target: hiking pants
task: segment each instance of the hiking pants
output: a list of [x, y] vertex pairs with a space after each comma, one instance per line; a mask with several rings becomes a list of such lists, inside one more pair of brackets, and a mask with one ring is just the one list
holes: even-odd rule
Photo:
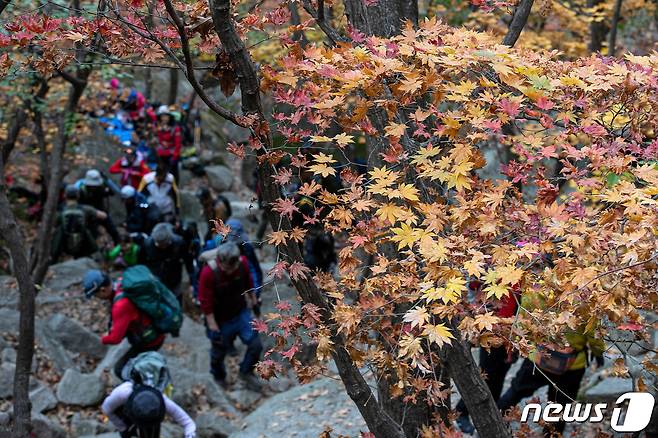
[[129, 360], [144, 352], [151, 351], [158, 351], [164, 342], [158, 344], [151, 346], [135, 345], [131, 345], [130, 349], [116, 362], [114, 369], [114, 374], [120, 379], [118, 380], [123, 380], [121, 373], [124, 367]]
[[[535, 391], [549, 384], [548, 393], [548, 400], [552, 402], [563, 404], [572, 403], [572, 399], [576, 398], [585, 369], [570, 370], [561, 375], [557, 375], [543, 370], [538, 369], [532, 361], [525, 359], [516, 375], [512, 381], [511, 386], [498, 401], [498, 407], [504, 411], [518, 404], [522, 399], [533, 395]], [[556, 423], [552, 423], [557, 432], [562, 433], [565, 427], [565, 423], [562, 421]], [[544, 429], [545, 436], [550, 436], [548, 430]]]
[[[506, 348], [502, 345], [501, 347], [491, 348], [489, 353], [485, 348], [480, 348], [479, 365], [480, 369], [486, 374], [486, 383], [492, 394], [494, 401], [499, 401], [504, 383], [505, 377], [511, 366], [516, 360], [518, 356], [514, 355], [509, 363], [507, 363], [508, 355]], [[463, 415], [468, 415], [468, 411], [462, 398], [456, 407], [456, 411]]]
[[262, 349], [262, 345], [258, 334], [252, 327], [252, 317], [249, 309], [244, 309], [238, 316], [230, 320], [219, 325], [221, 336], [214, 336], [208, 329], [207, 336], [211, 340], [210, 361], [210, 371], [215, 379], [223, 381], [226, 377], [226, 371], [224, 363], [225, 356], [233, 344], [236, 337], [240, 337], [241, 340], [247, 347], [245, 355], [240, 365], [240, 374], [246, 374], [251, 373], [259, 359]]

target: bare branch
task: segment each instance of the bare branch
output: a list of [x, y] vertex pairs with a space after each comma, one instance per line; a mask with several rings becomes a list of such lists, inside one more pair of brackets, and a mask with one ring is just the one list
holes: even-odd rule
[[609, 35], [608, 50], [608, 56], [615, 56], [616, 48], [617, 31], [619, 20], [620, 20], [621, 10], [623, 0], [616, 0], [615, 3], [613, 16]]
[[[314, 9], [309, 0], [303, 0], [303, 7], [316, 22], [320, 27], [327, 37], [333, 46], [337, 45], [340, 42], [348, 42], [351, 40], [341, 35], [330, 25], [324, 20], [324, 9], [323, 2], [318, 2], [318, 8], [322, 8], [317, 11]], [[320, 15], [320, 11], [322, 11], [322, 18]]]

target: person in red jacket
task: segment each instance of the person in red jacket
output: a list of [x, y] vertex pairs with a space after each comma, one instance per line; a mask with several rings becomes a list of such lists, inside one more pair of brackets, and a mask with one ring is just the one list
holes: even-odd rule
[[158, 119], [157, 126], [157, 132], [158, 146], [156, 150], [159, 159], [161, 163], [166, 165], [178, 182], [178, 164], [180, 157], [182, 145], [182, 131], [180, 126], [178, 126], [169, 109], [165, 104], [158, 108], [157, 115]]
[[207, 335], [211, 342], [211, 374], [221, 386], [226, 387], [226, 369], [224, 363], [225, 357], [237, 336], [248, 347], [240, 367], [240, 376], [249, 389], [259, 390], [260, 384], [253, 371], [262, 350], [262, 345], [258, 335], [252, 325], [253, 317], [250, 309], [257, 303], [247, 259], [241, 255], [238, 246], [232, 242], [226, 242], [217, 247], [217, 258], [209, 262], [201, 271], [199, 285], [199, 298], [201, 310], [205, 317]]
[[112, 301], [109, 333], [101, 338], [102, 343], [108, 345], [115, 345], [121, 343], [124, 338], [128, 338], [131, 348], [115, 363], [114, 374], [121, 380], [121, 372], [126, 363], [132, 358], [143, 352], [159, 350], [165, 340], [165, 335], [155, 330], [150, 317], [141, 311], [126, 297], [118, 297], [121, 292], [121, 278], [113, 284], [109, 276], [100, 270], [88, 270], [83, 279], [84, 292], [87, 298], [95, 297], [106, 300]]
[[144, 175], [150, 172], [150, 170], [143, 160], [139, 158], [135, 150], [129, 148], [125, 150], [124, 157], [118, 159], [110, 166], [109, 171], [112, 174], [120, 174], [120, 180], [121, 186], [129, 185], [137, 189]]

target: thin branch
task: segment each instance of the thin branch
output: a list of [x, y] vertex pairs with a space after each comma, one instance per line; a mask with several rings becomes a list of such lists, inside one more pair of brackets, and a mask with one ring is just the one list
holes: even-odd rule
[[303, 0], [303, 7], [316, 22], [327, 37], [331, 43], [332, 47], [336, 45], [340, 42], [350, 42], [350, 39], [342, 36], [329, 24], [324, 20], [323, 8], [323, 2], [319, 1], [318, 8], [322, 7], [322, 18], [320, 15], [320, 10], [316, 11], [311, 4], [309, 0]]
[[165, 7], [169, 15], [173, 21], [180, 37], [182, 50], [185, 62], [183, 70], [188, 80], [199, 96], [210, 109], [222, 117], [234, 123], [239, 126], [246, 127], [245, 121], [244, 123], [237, 114], [226, 109], [218, 105], [214, 100], [209, 97], [203, 88], [198, 82], [194, 73], [194, 68], [192, 58], [190, 52], [189, 40], [187, 36], [184, 23], [173, 6], [171, 0], [164, 0]]

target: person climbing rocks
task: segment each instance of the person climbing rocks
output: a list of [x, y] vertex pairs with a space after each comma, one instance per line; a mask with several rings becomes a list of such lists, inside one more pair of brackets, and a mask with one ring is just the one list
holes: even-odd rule
[[178, 163], [180, 158], [182, 143], [182, 131], [176, 122], [169, 108], [165, 105], [161, 105], [156, 112], [158, 118], [156, 135], [158, 140], [158, 145], [156, 149], [160, 163], [166, 165], [174, 177], [178, 182]]
[[108, 333], [100, 339], [102, 343], [108, 345], [117, 345], [126, 337], [132, 347], [117, 361], [114, 367], [114, 374], [120, 378], [122, 370], [127, 361], [141, 353], [148, 351], [158, 351], [165, 341], [165, 334], [157, 330], [154, 326], [152, 318], [145, 312], [139, 309], [130, 299], [124, 296], [120, 279], [113, 283], [109, 275], [99, 270], [88, 270], [83, 279], [84, 294], [88, 298], [94, 297], [111, 302], [111, 316]]
[[168, 223], [159, 223], [154, 228], [150, 237], [145, 240], [140, 251], [139, 259], [140, 263], [146, 265], [154, 275], [158, 277], [163, 284], [174, 293], [182, 304], [182, 292], [181, 288], [182, 278], [182, 266], [185, 265], [193, 290], [196, 286], [196, 280], [194, 262], [193, 258], [188, 250], [182, 237], [174, 233], [173, 226]]
[[147, 197], [147, 202], [158, 207], [161, 215], [161, 221], [174, 223], [179, 213], [179, 206], [180, 206], [178, 189], [173, 175], [167, 171], [166, 167], [159, 165], [156, 171], [146, 174], [140, 183], [138, 191]]
[[121, 186], [129, 185], [137, 189], [142, 179], [150, 170], [141, 158], [139, 158], [136, 151], [131, 148], [127, 148], [124, 152], [124, 156], [118, 159], [110, 166], [109, 171], [112, 174], [119, 174]]
[[240, 366], [239, 375], [249, 389], [260, 390], [260, 384], [253, 371], [263, 348], [258, 334], [252, 327], [253, 316], [250, 309], [257, 303], [246, 257], [240, 255], [240, 250], [234, 242], [226, 242], [217, 247], [217, 257], [204, 266], [201, 272], [199, 286], [199, 298], [201, 310], [204, 315], [208, 338], [211, 340], [210, 371], [217, 382], [223, 387], [227, 386], [227, 374], [224, 362], [225, 357], [237, 336], [248, 347]]
[[136, 265], [138, 262], [138, 258], [140, 247], [134, 240], [132, 235], [129, 233], [124, 231], [120, 233], [120, 237], [121, 243], [110, 250], [105, 254], [105, 258], [115, 269], [123, 269], [127, 267]]
[[147, 438], [156, 438], [160, 436], [160, 426], [167, 414], [183, 429], [183, 438], [194, 438], [196, 434], [196, 425], [188, 414], [165, 394], [170, 380], [165, 358], [157, 352], [145, 352], [130, 360], [124, 368], [123, 376], [124, 382], [114, 388], [110, 394], [102, 403], [101, 410], [119, 431], [122, 438], [134, 437]]
[[[79, 195], [78, 199], [80, 204], [88, 205], [106, 213], [105, 218], [97, 220], [97, 224], [102, 226], [108, 233], [111, 237], [115, 245], [119, 243], [119, 234], [109, 213], [109, 209], [106, 203], [106, 199], [114, 194], [113, 183], [105, 178], [97, 169], [89, 169], [86, 173], [84, 178], [77, 181], [76, 184], [79, 190]], [[96, 238], [96, 226], [90, 228]], [[120, 190], [116, 188], [117, 193]]]
[[75, 258], [92, 256], [98, 249], [93, 233], [91, 229], [95, 221], [103, 221], [107, 216], [105, 212], [96, 209], [88, 205], [80, 204], [78, 200], [79, 196], [79, 190], [77, 186], [73, 184], [68, 184], [65, 189], [65, 199], [63, 207], [56, 219], [56, 227], [51, 254], [53, 263], [57, 261], [61, 254], [65, 253]]
[[161, 214], [157, 205], [148, 203], [146, 196], [136, 191], [135, 188], [129, 185], [124, 185], [121, 190], [121, 195], [126, 211], [125, 229], [130, 233], [143, 233], [150, 234], [153, 228], [160, 220]]

